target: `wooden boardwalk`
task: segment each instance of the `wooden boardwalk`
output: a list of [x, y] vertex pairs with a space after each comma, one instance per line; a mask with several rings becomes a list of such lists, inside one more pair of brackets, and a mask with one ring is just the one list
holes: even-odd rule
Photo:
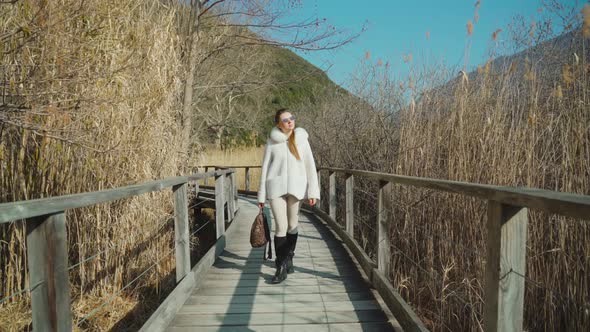
[[[248, 189], [248, 169], [261, 166], [218, 167], [215, 171], [168, 178], [99, 191], [0, 204], [0, 224], [18, 222], [27, 227], [26, 254], [30, 288], [19, 290], [1, 300], [6, 300], [27, 292], [31, 292], [32, 324], [36, 330], [71, 331], [73, 326], [70, 287], [70, 269], [100, 256], [95, 255], [78, 262], [69, 262], [66, 211], [87, 207], [145, 194], [172, 190], [174, 201], [174, 219], [176, 274], [177, 286], [142, 327], [141, 331], [353, 331], [381, 331], [400, 330], [398, 320], [406, 330], [427, 332], [427, 328], [388, 280], [391, 235], [388, 231], [392, 206], [393, 184], [454, 193], [487, 201], [487, 232], [486, 265], [484, 273], [483, 326], [485, 331], [523, 330], [525, 277], [513, 271], [525, 271], [529, 209], [586, 220], [590, 214], [590, 196], [528, 188], [520, 188], [414, 177], [349, 169], [322, 167], [317, 172], [329, 172], [328, 211], [312, 208], [313, 214], [301, 214], [300, 238], [295, 260], [296, 271], [281, 285], [272, 285], [268, 283], [274, 271], [273, 264], [262, 259], [262, 249], [252, 250], [248, 244], [250, 226], [258, 209], [254, 199], [238, 198], [236, 168], [245, 168], [245, 182]], [[214, 192], [216, 242], [197, 263], [190, 260], [189, 208], [188, 195], [189, 185], [197, 181], [215, 180]], [[354, 187], [355, 176], [378, 181], [376, 227], [377, 251], [370, 258], [353, 238], [355, 220]], [[336, 222], [336, 173], [345, 176], [345, 229]], [[157, 261], [123, 287], [122, 292], [157, 265]], [[85, 320], [109, 304], [110, 298], [90, 311]], [[232, 226], [226, 230], [223, 223], [232, 219]], [[242, 194], [253, 195], [257, 193], [246, 190]], [[386, 308], [396, 313], [396, 321]], [[198, 192], [199, 186], [189, 188]]]
[[240, 198], [238, 214], [230, 227], [236, 227], [232, 232], [232, 240], [207, 273], [206, 278], [194, 291], [178, 312], [166, 330], [171, 332], [190, 331], [400, 331], [399, 325], [372, 290], [339, 240], [335, 238], [325, 225], [311, 215], [300, 211], [299, 237], [294, 261], [295, 271], [280, 285], [272, 285], [269, 281], [274, 273], [274, 262], [263, 260], [262, 249], [252, 249], [249, 243], [250, 226], [258, 210], [255, 199]]

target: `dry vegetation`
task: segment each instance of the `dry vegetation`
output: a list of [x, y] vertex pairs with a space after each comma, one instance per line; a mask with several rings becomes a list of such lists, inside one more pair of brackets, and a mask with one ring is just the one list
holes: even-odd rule
[[[590, 60], [588, 49], [590, 18], [590, 7], [586, 4], [582, 26], [555, 43], [538, 43], [540, 39], [534, 29], [524, 30], [525, 36], [530, 36], [528, 46], [535, 45], [541, 48], [527, 51], [507, 62], [489, 62], [470, 75], [444, 66], [420, 66], [407, 57], [411, 75], [403, 79], [395, 78], [382, 63], [362, 66], [353, 85], [355, 93], [371, 103], [363, 106], [355, 97], [339, 96], [327, 101], [304, 125], [311, 132], [314, 149], [320, 164], [478, 183], [532, 187], [590, 195]], [[399, 291], [414, 308], [430, 329], [437, 331], [481, 331], [486, 237], [485, 230], [486, 202], [451, 194], [394, 186], [391, 234], [392, 251], [390, 277]], [[586, 331], [590, 329], [590, 227], [587, 222], [531, 211], [528, 231], [525, 307], [525, 331]], [[374, 255], [377, 183], [355, 178], [356, 239]], [[344, 220], [344, 180], [338, 178], [339, 211], [337, 215], [340, 222]], [[327, 196], [327, 177], [323, 179], [322, 198]], [[580, 16], [576, 20], [570, 27], [579, 27]]]
[[[51, 1], [14, 0], [0, 2], [0, 203], [106, 189], [181, 174], [199, 162], [205, 132], [225, 133], [227, 128], [238, 129], [251, 126], [261, 111], [260, 105], [252, 102], [245, 107], [238, 106], [247, 97], [255, 101], [265, 98], [256, 92], [269, 84], [261, 46], [292, 46], [311, 50], [341, 45], [350, 37], [338, 37], [340, 32], [311, 20], [284, 27], [277, 23], [284, 9], [296, 4], [294, 0], [257, 0], [195, 1], [160, 0], [138, 1], [125, 0]], [[66, 212], [74, 326], [83, 330], [137, 330], [174, 284], [172, 197], [170, 190]], [[0, 330], [31, 330], [31, 319], [24, 222], [16, 221], [0, 226]], [[284, 33], [287, 43], [265, 37], [264, 28], [250, 29], [254, 24]], [[305, 28], [306, 34], [298, 34], [296, 30]]]
[[[264, 146], [259, 147], [246, 147], [230, 149], [226, 149], [206, 148], [199, 163], [199, 166], [219, 165], [220, 166], [260, 166], [262, 163], [262, 159], [264, 151]], [[257, 191], [258, 189], [260, 178], [260, 168], [254, 168], [250, 170], [250, 185], [249, 190]], [[245, 168], [236, 168], [236, 179], [238, 183], [238, 190], [245, 190]], [[201, 172], [205, 171], [204, 167], [200, 167], [199, 170]], [[209, 185], [212, 185], [212, 180], [209, 180]], [[211, 167], [208, 171], [212, 171]]]
[[[27, 1], [0, 4], [0, 189], [0, 202], [6, 202], [109, 188], [182, 173], [188, 164], [258, 165], [263, 154], [260, 148], [204, 152], [205, 158], [190, 152], [202, 149], [202, 131], [223, 132], [223, 127], [246, 128], [261, 117], [243, 118], [244, 114], [261, 110], [258, 104], [244, 110], [238, 107], [242, 97], [266, 83], [264, 68], [253, 63], [264, 59], [257, 50], [218, 36], [236, 32], [229, 27], [204, 22], [198, 40], [194, 93], [194, 115], [183, 118], [183, 79], [187, 67], [184, 25], [188, 12], [175, 1], [87, 0]], [[456, 79], [457, 69], [441, 66], [419, 67], [410, 54], [403, 59], [412, 67], [409, 78], [395, 78], [382, 63], [362, 68], [352, 85], [358, 98], [338, 91], [319, 106], [301, 105], [301, 125], [308, 129], [318, 164], [472, 182], [535, 187], [590, 195], [590, 99], [588, 43], [590, 11], [586, 6], [582, 27], [574, 36], [582, 48], [573, 50], [566, 56], [549, 61], [516, 61], [502, 65], [491, 62], [479, 69], [477, 76], [462, 74]], [[165, 192], [67, 212], [70, 265], [96, 254], [96, 258], [71, 269], [74, 322], [82, 330], [136, 329], [172, 285], [173, 259], [168, 255], [172, 246], [171, 193]], [[392, 230], [392, 282], [433, 331], [481, 330], [483, 272], [485, 255], [485, 202], [458, 196], [395, 186]], [[590, 230], [586, 222], [531, 212], [527, 253], [525, 326], [527, 330], [590, 330], [589, 280]], [[0, 298], [28, 288], [24, 222], [16, 222], [0, 227]], [[373, 255], [376, 183], [356, 179], [356, 239]], [[0, 329], [30, 330], [30, 298], [27, 291], [0, 304]], [[511, 32], [517, 49], [537, 44], [546, 30]], [[339, 179], [339, 216], [343, 216], [343, 180]], [[190, 123], [190, 142], [182, 142], [184, 121]], [[258, 170], [252, 170], [251, 188], [257, 190]], [[242, 174], [238, 174], [239, 187], [243, 189]], [[327, 197], [325, 177], [322, 198]], [[221, 52], [234, 42], [229, 53]]]
[[[110, 1], [64, 1], [19, 1], [13, 4], [0, 4], [0, 64], [2, 96], [0, 120], [0, 201], [14, 201], [110, 188], [176, 174], [180, 165], [175, 115], [178, 105], [181, 84], [177, 77], [180, 66], [175, 9], [156, 2]], [[160, 193], [67, 212], [70, 265], [98, 253], [98, 258], [71, 269], [74, 323], [91, 330], [109, 328], [142, 300], [138, 294], [156, 293], [175, 265], [170, 256], [160, 259], [172, 246], [172, 231], [162, 232], [170, 227], [171, 193]], [[15, 222], [0, 228], [0, 283], [2, 298], [18, 290], [29, 288], [24, 241], [24, 222]], [[5, 330], [19, 330], [29, 326], [30, 315], [19, 314], [30, 310], [30, 295], [26, 293], [2, 305], [0, 324]], [[93, 313], [101, 302], [108, 299], [155, 262], [159, 263], [130, 287], [145, 290], [114, 298], [108, 305]], [[92, 318], [83, 322], [83, 317], [92, 313]]]

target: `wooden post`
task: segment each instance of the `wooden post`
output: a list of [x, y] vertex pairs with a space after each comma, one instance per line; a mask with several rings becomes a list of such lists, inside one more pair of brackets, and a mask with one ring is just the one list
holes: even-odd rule
[[519, 276], [511, 271], [525, 275], [526, 265], [526, 246], [528, 215], [528, 209], [512, 206], [489, 200], [488, 205], [487, 236], [487, 257], [485, 277], [484, 331], [522, 331], [523, 323], [525, 281], [523, 277]]
[[[201, 208], [200, 204], [197, 204], [196, 205], [194, 208], [194, 219], [193, 223], [200, 219], [201, 215]], [[198, 182], [196, 182], [195, 185], [195, 194], [196, 202], [198, 203], [198, 199], [199, 195], [200, 187]]]
[[238, 191], [237, 172], [238, 171], [234, 171], [234, 173], [232, 173], [233, 181], [232, 179], [233, 186], [232, 195], [233, 193], [234, 201], [234, 218], [238, 209], [239, 200]]
[[226, 178], [227, 184], [225, 188], [226, 192], [226, 199], [228, 218], [228, 222], [231, 222], [234, 218], [234, 203], [235, 203], [233, 195], [233, 178], [231, 173], [227, 173]]
[[392, 184], [387, 181], [379, 181], [378, 200], [378, 217], [377, 222], [378, 226], [377, 239], [377, 250], [378, 270], [383, 273], [384, 276], [389, 277], [390, 257], [390, 236], [388, 232], [390, 222], [389, 217], [392, 210], [391, 198], [392, 192]]
[[177, 185], [173, 186], [175, 211], [175, 248], [176, 270], [176, 282], [179, 282], [191, 271], [189, 234], [188, 215], [187, 183]]
[[32, 314], [33, 328], [37, 331], [72, 331], [71, 305], [69, 281], [68, 264], [67, 237], [64, 212], [48, 215], [30, 219], [27, 223], [27, 252], [32, 304]]
[[346, 230], [349, 235], [354, 239], [354, 203], [353, 199], [354, 195], [353, 196], [354, 190], [354, 176], [351, 174], [346, 174]]
[[215, 175], [215, 195], [216, 217], [216, 238], [218, 239], [225, 233], [224, 202], [225, 197], [224, 186], [224, 181], [225, 175]]
[[250, 190], [250, 169], [251, 168], [247, 167], [245, 169], [245, 190], [248, 191]]
[[[207, 177], [205, 178], [204, 179], [204, 186], [208, 186], [208, 180], [209, 178]], [[207, 173], [209, 168], [210, 167], [205, 167], [205, 173]]]
[[[318, 187], [321, 193], [321, 183], [320, 170], [317, 170], [317, 177], [318, 183]], [[321, 205], [320, 204], [321, 200], [317, 200], [316, 205], [317, 208], [320, 209], [321, 209]]]
[[329, 215], [335, 222], [336, 220], [336, 185], [335, 172], [330, 171], [329, 174]]

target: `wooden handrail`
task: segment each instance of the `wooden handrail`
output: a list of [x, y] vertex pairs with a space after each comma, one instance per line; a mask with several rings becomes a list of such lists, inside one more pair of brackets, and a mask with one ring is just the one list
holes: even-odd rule
[[[524, 276], [526, 268], [526, 243], [529, 208], [570, 217], [588, 220], [590, 216], [590, 196], [539, 189], [491, 185], [418, 177], [407, 176], [376, 172], [332, 167], [318, 167], [318, 182], [321, 178], [320, 171], [327, 171], [329, 175], [328, 198], [327, 196], [328, 213], [323, 212], [318, 206], [311, 209], [325, 220], [329, 220], [329, 224], [351, 249], [372, 282], [405, 329], [424, 332], [425, 328], [410, 308], [393, 288], [387, 278], [389, 271], [390, 242], [387, 232], [391, 208], [392, 184], [396, 184], [438, 190], [486, 200], [488, 204], [486, 262], [484, 288], [484, 331], [497, 331], [522, 330], [524, 307], [524, 280], [509, 272], [515, 271]], [[354, 239], [354, 212], [353, 189], [355, 176], [369, 178], [379, 181], [377, 226], [377, 264], [371, 261]], [[346, 230], [339, 229], [336, 219], [336, 176], [337, 172], [345, 176]], [[249, 168], [257, 168], [261, 166], [211, 166], [200, 167], [233, 168], [246, 168], [246, 183], [249, 183]]]
[[377, 180], [390, 182], [392, 183], [455, 193], [467, 196], [491, 200], [510, 205], [531, 208], [547, 212], [575, 218], [588, 219], [590, 215], [590, 196], [552, 191], [540, 189], [490, 185], [419, 177], [406, 176], [367, 171], [327, 167], [320, 167], [319, 170], [360, 176]]
[[[377, 257], [379, 273], [389, 271], [389, 234], [384, 234], [387, 211], [392, 211], [383, 195], [391, 195], [391, 184], [396, 184], [438, 190], [487, 200], [488, 205], [486, 262], [484, 288], [484, 308], [483, 319], [485, 331], [517, 331], [523, 328], [525, 279], [509, 272], [515, 271], [523, 277], [526, 270], [526, 244], [529, 208], [585, 220], [590, 219], [590, 196], [570, 193], [557, 192], [533, 188], [524, 188], [479, 184], [455, 181], [397, 175], [385, 173], [329, 167], [321, 167], [317, 170], [328, 171], [330, 176], [329, 201], [329, 215], [335, 219], [336, 209], [335, 174], [340, 172], [346, 179], [346, 203], [347, 229], [352, 228], [349, 219], [354, 210], [352, 199], [348, 197], [353, 185], [352, 176], [361, 176], [379, 181], [377, 233]], [[421, 329], [410, 321], [407, 329]], [[357, 243], [351, 238], [350, 243]], [[369, 266], [367, 274], [372, 271]], [[398, 312], [403, 315], [403, 311]]]
[[[187, 194], [188, 182], [215, 177], [216, 239], [223, 242], [219, 248], [225, 247], [225, 223], [224, 208], [227, 203], [229, 221], [233, 219], [237, 209], [237, 187], [235, 181], [235, 168], [229, 168], [205, 173], [174, 177], [114, 189], [24, 201], [0, 204], [0, 224], [23, 219], [27, 226], [27, 258], [29, 270], [29, 285], [37, 285], [31, 289], [33, 328], [42, 331], [70, 331], [72, 327], [71, 303], [69, 282], [66, 219], [65, 210], [84, 207], [131, 197], [150, 192], [171, 188], [174, 195], [174, 214], [176, 274], [176, 281], [180, 282], [191, 272]], [[194, 190], [199, 191], [198, 182]], [[229, 184], [225, 185], [226, 177]]]
[[160, 180], [100, 191], [68, 195], [0, 204], [0, 224], [20, 219], [32, 218], [38, 216], [48, 215], [71, 209], [84, 207], [140, 195], [145, 193], [158, 191], [191, 181], [232, 173], [231, 169], [185, 176], [172, 177]]

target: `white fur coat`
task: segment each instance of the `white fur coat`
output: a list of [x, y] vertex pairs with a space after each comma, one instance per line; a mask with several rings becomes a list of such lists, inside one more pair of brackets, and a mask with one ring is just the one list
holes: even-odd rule
[[274, 127], [271, 132], [266, 144], [265, 149], [262, 166], [258, 196], [258, 202], [263, 203], [268, 199], [276, 198], [286, 194], [291, 194], [300, 200], [307, 198], [320, 198], [320, 193], [316, 167], [310, 145], [308, 141], [308, 134], [305, 129], [299, 127], [294, 129], [295, 141], [301, 160], [297, 160], [293, 154], [289, 151], [287, 136], [278, 127]]

